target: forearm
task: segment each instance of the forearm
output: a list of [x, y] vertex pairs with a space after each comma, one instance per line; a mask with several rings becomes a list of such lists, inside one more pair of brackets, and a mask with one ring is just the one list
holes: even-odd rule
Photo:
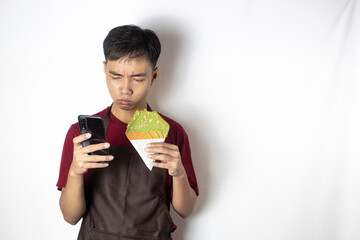
[[67, 183], [65, 188], [62, 189], [62, 193], [60, 199], [60, 206], [64, 219], [69, 223], [74, 225], [80, 220], [84, 213], [86, 209], [86, 205], [84, 191], [84, 180], [82, 175], [71, 174], [69, 171]]
[[195, 205], [196, 199], [196, 195], [195, 191], [191, 187], [188, 181], [186, 173], [185, 174], [177, 177], [173, 177], [173, 196], [172, 203], [175, 210], [181, 217], [185, 218], [190, 215]]

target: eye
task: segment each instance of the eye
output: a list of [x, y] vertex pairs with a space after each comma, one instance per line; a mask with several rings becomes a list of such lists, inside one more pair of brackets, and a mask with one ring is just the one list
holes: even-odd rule
[[122, 78], [120, 77], [112, 77], [114, 76], [110, 77], [115, 80], [118, 80]]
[[141, 82], [145, 80], [143, 79], [132, 79], [137, 82]]

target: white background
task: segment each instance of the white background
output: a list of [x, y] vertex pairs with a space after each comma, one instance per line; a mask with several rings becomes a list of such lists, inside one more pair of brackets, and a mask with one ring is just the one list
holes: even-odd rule
[[78, 114], [93, 114], [103, 109], [111, 103], [102, 69], [102, 42], [109, 30], [116, 26], [130, 23], [153, 29], [159, 35], [163, 48], [159, 63], [160, 74], [149, 98], [151, 106], [181, 123], [188, 132], [200, 190], [200, 195], [193, 215], [183, 220], [173, 214], [178, 227], [173, 239], [316, 240], [360, 240], [360, 74], [359, 70], [360, 42], [360, 6], [357, 0], [310, 0], [174, 1], [156, 0], [108, 1], [2, 0], [0, 4], [0, 98], [1, 119], [0, 216], [0, 239], [76, 239], [79, 226], [71, 226], [63, 220], [58, 204], [60, 193], [56, 188], [63, 142], [69, 125], [77, 121]]

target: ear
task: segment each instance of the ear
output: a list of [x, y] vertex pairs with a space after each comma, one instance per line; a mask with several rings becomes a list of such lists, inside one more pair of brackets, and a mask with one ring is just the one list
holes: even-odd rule
[[150, 85], [151, 87], [157, 78], [158, 76], [158, 67], [155, 67], [152, 74], [152, 79]]
[[104, 60], [103, 63], [103, 70], [106, 76], [107, 72], [107, 64]]

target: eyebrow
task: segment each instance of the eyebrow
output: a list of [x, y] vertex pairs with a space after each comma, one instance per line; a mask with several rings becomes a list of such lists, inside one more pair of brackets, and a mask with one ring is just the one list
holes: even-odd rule
[[[141, 77], [146, 76], [146, 73], [139, 73], [131, 75], [131, 77]], [[110, 74], [117, 76], [123, 76], [123, 75], [113, 71], [109, 71]]]

